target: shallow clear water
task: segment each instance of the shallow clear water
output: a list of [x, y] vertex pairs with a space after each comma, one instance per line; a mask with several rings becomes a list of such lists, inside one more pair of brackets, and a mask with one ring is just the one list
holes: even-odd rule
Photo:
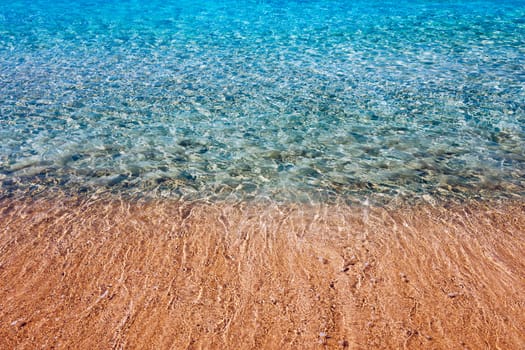
[[150, 193], [178, 197], [225, 196], [294, 199], [338, 197], [454, 197], [524, 196], [525, 190], [525, 1], [168, 1], [30, 1], [0, 1], [0, 174], [1, 194], [58, 187], [75, 191], [106, 190], [127, 193]]

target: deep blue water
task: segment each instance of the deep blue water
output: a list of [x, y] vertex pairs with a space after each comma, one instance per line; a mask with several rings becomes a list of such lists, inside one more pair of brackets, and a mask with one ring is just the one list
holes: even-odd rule
[[267, 197], [280, 199], [393, 197], [466, 197], [523, 196], [525, 192], [525, 1], [232, 1], [98, 1], [0, 1], [0, 193], [31, 192], [54, 188], [155, 194], [171, 197]]

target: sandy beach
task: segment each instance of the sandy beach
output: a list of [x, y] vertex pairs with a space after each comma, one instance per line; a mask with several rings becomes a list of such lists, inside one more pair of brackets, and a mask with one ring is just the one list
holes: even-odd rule
[[525, 350], [525, 0], [436, 1], [432, 0], [271, 0], [83, 1], [15, 0], [0, 2], [0, 350], [299, 349]]
[[186, 203], [166, 201], [132, 201], [110, 198], [72, 198], [58, 196], [36, 199], [3, 199], [0, 205], [0, 349], [324, 349], [525, 349], [525, 205], [520, 201], [427, 205], [404, 208], [355, 207], [342, 205], [281, 205], [269, 203]]

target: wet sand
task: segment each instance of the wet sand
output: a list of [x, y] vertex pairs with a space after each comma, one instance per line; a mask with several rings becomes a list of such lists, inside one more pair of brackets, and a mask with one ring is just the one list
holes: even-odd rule
[[316, 349], [328, 348], [371, 349], [525, 349], [525, 204], [519, 201], [462, 204], [422, 205], [410, 208], [375, 208], [340, 205], [214, 204], [161, 201], [137, 202], [113, 199], [78, 199], [59, 196], [53, 199], [5, 199], [0, 202], [0, 349]]

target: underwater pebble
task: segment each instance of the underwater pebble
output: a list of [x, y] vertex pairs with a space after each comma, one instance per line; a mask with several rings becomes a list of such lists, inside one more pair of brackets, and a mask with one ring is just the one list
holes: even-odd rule
[[409, 281], [407, 276], [405, 275], [407, 274], [401, 273], [400, 272], [400, 276], [403, 282], [408, 283]]
[[[2, 125], [0, 159], [0, 189], [7, 192], [42, 185], [81, 192], [109, 185], [112, 191], [140, 193], [159, 191], [162, 195], [187, 198], [272, 197], [281, 200], [320, 201], [342, 197], [353, 202], [369, 196], [377, 203], [406, 198], [435, 204], [441, 199], [462, 199], [475, 196], [490, 197], [521, 196], [525, 193], [523, 145], [525, 138], [520, 121], [522, 88], [516, 56], [522, 47], [516, 37], [516, 23], [522, 23], [523, 10], [497, 12], [497, 32], [490, 15], [497, 6], [479, 6], [474, 3], [458, 7], [418, 4], [422, 11], [433, 10], [432, 22], [398, 14], [412, 13], [412, 6], [403, 2], [397, 6], [358, 6], [343, 0], [328, 9], [320, 1], [297, 7], [295, 3], [237, 4], [238, 11], [229, 11], [229, 5], [192, 16], [193, 6], [168, 27], [156, 25], [155, 18], [170, 17], [182, 8], [175, 4], [155, 8], [155, 17], [138, 2], [129, 8], [129, 20], [113, 22], [111, 31], [74, 24], [68, 27], [67, 40], [50, 41], [49, 33], [56, 32], [56, 22], [23, 21], [11, 28], [12, 34], [3, 39], [6, 47], [20, 49], [0, 52]], [[105, 12], [83, 13], [81, 7], [66, 10], [90, 23], [103, 23]], [[52, 3], [47, 10], [53, 19], [65, 12], [63, 3]], [[360, 18], [354, 24], [359, 40], [346, 35], [348, 18]], [[115, 51], [85, 50], [86, 41], [95, 47], [113, 43]], [[15, 19], [24, 17], [24, 9], [6, 5]], [[259, 23], [238, 32], [238, 23]], [[241, 178], [234, 187], [224, 175]], [[147, 174], [163, 171], [156, 182]], [[187, 171], [195, 178], [174, 178]], [[399, 29], [390, 31], [368, 30], [373, 27]], [[286, 21], [277, 21], [283, 11], [289, 15]], [[212, 27], [214, 35], [194, 35], [205, 32]], [[481, 14], [489, 20], [478, 22]], [[429, 43], [423, 52], [420, 43]], [[483, 58], [471, 52], [483, 52]]]

